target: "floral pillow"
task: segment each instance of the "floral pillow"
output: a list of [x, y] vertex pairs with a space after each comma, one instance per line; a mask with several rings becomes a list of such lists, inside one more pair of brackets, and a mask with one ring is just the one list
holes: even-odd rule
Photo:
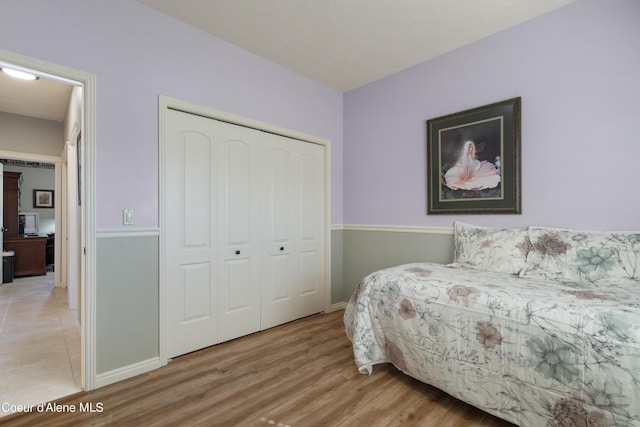
[[523, 275], [530, 277], [536, 277], [585, 284], [591, 283], [600, 284], [617, 283], [615, 284], [636, 283], [640, 284], [640, 232], [594, 232], [538, 227], [529, 227], [529, 237], [533, 247], [528, 256], [527, 268], [523, 271]]
[[527, 266], [526, 259], [530, 246], [527, 228], [497, 228], [477, 226], [457, 221], [454, 226], [455, 248], [454, 253], [454, 265], [474, 269], [510, 274], [518, 274]]

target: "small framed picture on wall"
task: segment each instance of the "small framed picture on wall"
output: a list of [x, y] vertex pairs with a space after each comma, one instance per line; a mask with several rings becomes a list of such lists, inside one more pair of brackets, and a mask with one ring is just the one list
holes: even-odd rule
[[33, 204], [34, 208], [54, 208], [54, 190], [39, 190], [33, 189]]

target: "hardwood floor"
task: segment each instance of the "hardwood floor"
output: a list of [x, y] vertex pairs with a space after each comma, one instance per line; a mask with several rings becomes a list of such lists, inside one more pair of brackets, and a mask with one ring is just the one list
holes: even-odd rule
[[[12, 426], [100, 426], [104, 425], [185, 426], [199, 425], [212, 426], [383, 426], [406, 425], [445, 427], [505, 427], [513, 425], [461, 402], [434, 388], [408, 377], [389, 364], [376, 366], [371, 376], [358, 374], [354, 363], [350, 343], [345, 334], [342, 319], [343, 311], [316, 315], [176, 358], [165, 367], [100, 389], [80, 393], [57, 400], [56, 404], [75, 408], [75, 412], [45, 413], [18, 413], [1, 418], [0, 424]], [[90, 403], [96, 412], [86, 412]]]

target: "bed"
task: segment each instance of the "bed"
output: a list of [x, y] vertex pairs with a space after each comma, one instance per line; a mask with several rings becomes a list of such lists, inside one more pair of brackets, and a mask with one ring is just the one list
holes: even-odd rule
[[640, 232], [587, 232], [536, 227], [513, 229], [494, 229], [456, 222], [454, 263], [447, 265], [431, 263], [413, 263], [380, 270], [369, 275], [358, 285], [347, 306], [344, 317], [346, 332], [352, 343], [357, 369], [364, 374], [371, 374], [375, 365], [390, 362], [407, 374], [501, 418], [522, 426], [611, 426], [640, 425]]

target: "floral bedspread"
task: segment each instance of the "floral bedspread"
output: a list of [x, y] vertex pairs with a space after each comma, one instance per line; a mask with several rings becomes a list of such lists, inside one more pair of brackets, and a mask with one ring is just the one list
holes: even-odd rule
[[363, 279], [353, 294], [344, 315], [346, 333], [352, 342], [356, 365], [361, 373], [371, 373], [375, 364], [390, 362], [405, 373], [499, 417], [523, 426], [640, 426], [640, 288], [627, 284], [574, 284], [524, 278], [501, 273], [486, 272], [431, 263], [405, 264], [375, 272]]

